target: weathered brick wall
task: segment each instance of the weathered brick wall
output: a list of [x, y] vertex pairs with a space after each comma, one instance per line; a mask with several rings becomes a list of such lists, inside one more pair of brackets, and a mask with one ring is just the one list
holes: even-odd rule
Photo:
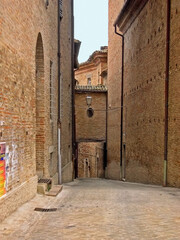
[[180, 40], [179, 42], [180, 36], [179, 26], [180, 18], [180, 2], [177, 0], [173, 0], [175, 1], [171, 1], [171, 19], [170, 54], [170, 69], [169, 92], [169, 127], [168, 138], [169, 136], [168, 143], [168, 165], [167, 180], [169, 185], [173, 186], [180, 187], [180, 147], [179, 149], [180, 143]]
[[83, 68], [81, 67], [77, 70], [75, 72], [75, 78], [78, 82], [79, 85], [87, 85], [88, 83], [87, 78], [90, 77], [91, 77], [91, 85], [97, 85], [98, 83], [99, 78], [98, 75], [99, 75], [98, 73], [98, 69], [94, 66], [86, 68], [84, 70], [80, 68]]
[[122, 64], [121, 57], [122, 50], [121, 43], [121, 38], [115, 34], [113, 25], [120, 10], [124, 4], [124, 0], [109, 0], [109, 31], [108, 54], [108, 132], [107, 136], [108, 162], [107, 170], [106, 174], [107, 178], [116, 179], [120, 179], [120, 124], [121, 104], [120, 100], [121, 96], [121, 68]]
[[[1, 210], [3, 218], [7, 215], [22, 203], [35, 195], [37, 184], [36, 173], [40, 176], [49, 177], [57, 176], [57, 73], [57, 1], [51, 1], [46, 10], [45, 1], [38, 0], [34, 0], [30, 2], [28, 0], [18, 1], [2, 0], [0, 10], [0, 86], [1, 84], [0, 93], [1, 102], [0, 109], [0, 142], [6, 142], [7, 150], [7, 195], [3, 197], [3, 201], [7, 198], [11, 206], [2, 207], [6, 205], [1, 204], [2, 208]], [[53, 62], [52, 76], [53, 88], [53, 116], [50, 121], [50, 61]], [[37, 45], [38, 35], [42, 37], [42, 42]], [[20, 190], [16, 194], [16, 188]]]
[[[165, 81], [166, 59], [167, 1], [157, 0], [149, 0], [138, 16], [131, 24], [125, 33], [125, 63], [124, 86], [124, 92], [123, 141], [127, 149], [123, 154], [122, 177], [127, 178], [125, 180], [148, 183], [163, 184], [164, 156], [164, 137], [165, 115]], [[169, 92], [169, 121], [168, 144], [167, 181], [168, 185], [179, 187], [180, 165], [179, 158], [180, 152], [178, 148], [180, 139], [179, 136], [179, 114], [180, 110], [179, 97], [179, 73], [178, 69], [179, 63], [179, 47], [178, 43], [179, 35], [179, 19], [180, 3], [177, 1], [171, 1], [171, 30], [170, 53], [170, 69]], [[111, 92], [112, 88], [117, 85], [116, 79], [117, 75], [121, 79], [119, 72], [117, 67], [111, 66], [111, 61], [120, 61], [121, 57], [121, 52], [118, 56], [114, 49], [119, 49], [120, 42], [115, 42], [115, 37], [113, 38], [111, 30], [111, 22], [113, 14], [112, 6], [117, 7], [118, 4], [114, 1], [110, 1], [109, 12], [110, 25], [109, 36], [109, 63], [108, 67], [109, 71], [108, 84], [109, 95], [108, 96], [108, 104], [110, 105], [112, 100], [116, 100], [120, 106], [120, 98], [117, 98], [115, 90]], [[115, 133], [119, 132], [120, 125], [117, 126], [117, 120], [120, 121], [120, 113], [117, 117], [113, 125], [113, 117], [116, 115], [108, 111], [108, 167], [107, 176], [111, 178], [114, 177], [115, 166], [110, 167], [111, 162], [114, 158], [119, 156], [118, 152], [120, 148], [118, 141], [113, 140], [113, 136], [118, 136]], [[121, 61], [117, 66], [121, 66]]]
[[72, 174], [73, 170], [72, 157], [72, 103], [71, 105], [72, 97], [72, 68], [73, 68], [71, 60], [72, 46], [72, 42], [74, 42], [74, 37], [73, 39], [72, 34], [71, 13], [72, 9], [71, 0], [63, 1], [63, 17], [61, 21], [61, 32], [60, 30], [61, 38], [61, 92], [60, 96], [61, 100], [61, 113], [60, 111], [61, 119], [61, 148], [62, 170], [62, 182], [67, 182], [72, 181], [73, 176]]
[[[76, 90], [75, 99], [75, 106], [76, 126], [76, 140], [77, 142], [85, 140], [101, 140], [106, 141], [106, 93], [102, 92], [87, 92], [89, 93], [83, 92], [77, 92]], [[90, 118], [88, 117], [87, 112], [88, 107], [86, 101], [86, 96], [91, 96], [92, 98], [92, 103], [91, 107], [94, 111], [94, 115]]]
[[[91, 177], [104, 177], [103, 160], [103, 143], [93, 142], [85, 142], [88, 140], [94, 141], [99, 140], [106, 141], [106, 93], [98, 92], [99, 93], [94, 93], [91, 91], [87, 93], [76, 89], [75, 101], [76, 117], [76, 141], [86, 141], [78, 143], [78, 177], [82, 178]], [[99, 84], [103, 84], [103, 78], [104, 77], [100, 76], [103, 71], [107, 69], [107, 50], [104, 52], [94, 52], [91, 57], [90, 62], [89, 60], [85, 63], [81, 64], [79, 68], [75, 72], [75, 78], [78, 82], [77, 86], [78, 85], [85, 86], [84, 89], [89, 85], [96, 86]], [[91, 119], [87, 115], [87, 109], [86, 96], [92, 96], [92, 107], [94, 111], [94, 115]], [[87, 78], [91, 78], [91, 84], [88, 84]]]
[[78, 144], [78, 177], [81, 178], [102, 178], [104, 177], [103, 160], [103, 151], [104, 143], [92, 142], [82, 142]]
[[124, 137], [123, 141], [126, 143], [126, 160], [123, 159], [123, 164], [125, 161], [126, 180], [131, 181], [148, 183], [163, 184], [164, 144], [164, 90], [165, 76], [166, 32], [166, 28], [165, 24], [166, 20], [166, 6], [165, 1], [158, 0], [156, 1], [152, 0], [147, 3], [141, 12], [125, 34], [125, 78], [124, 87], [124, 127], [123, 131]]
[[[163, 184], [164, 156], [164, 138], [165, 116], [165, 93], [166, 49], [167, 13], [167, 2], [159, 0], [155, 1], [151, 0], [145, 6], [138, 16], [125, 33], [125, 61], [124, 94], [124, 114], [123, 141], [126, 145], [126, 151], [123, 155], [123, 176], [129, 181], [134, 181], [148, 183]], [[173, 186], [179, 186], [179, 178], [180, 170], [178, 145], [179, 141], [179, 93], [178, 66], [179, 64], [178, 37], [179, 32], [178, 27], [178, 14], [180, 5], [177, 1], [173, 1], [172, 5], [171, 20], [170, 66], [169, 97], [169, 127], [167, 175], [168, 185]]]

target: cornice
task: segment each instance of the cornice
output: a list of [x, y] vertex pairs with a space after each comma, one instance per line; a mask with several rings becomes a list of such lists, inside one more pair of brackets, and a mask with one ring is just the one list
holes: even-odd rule
[[117, 18], [114, 24], [114, 26], [117, 25], [122, 33], [125, 33], [130, 26], [139, 14], [149, 0], [127, 0]]
[[76, 87], [75, 85], [75, 90], [77, 93], [88, 92], [99, 92], [103, 93], [102, 92], [106, 93], [107, 91], [107, 87], [103, 85], [98, 85], [94, 86], [90, 85], [83, 85], [85, 86], [81, 85], [77, 85]]
[[88, 65], [92, 63], [98, 58], [99, 58], [101, 62], [103, 58], [104, 59], [107, 59], [107, 53], [108, 55], [107, 50], [102, 50], [104, 51], [96, 51], [91, 55], [87, 61], [80, 64], [79, 67], [82, 67]]

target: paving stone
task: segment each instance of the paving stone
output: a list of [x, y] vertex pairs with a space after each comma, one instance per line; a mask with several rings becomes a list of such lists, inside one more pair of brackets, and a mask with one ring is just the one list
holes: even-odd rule
[[[82, 179], [63, 185], [62, 193], [53, 198], [48, 196], [37, 195], [33, 200], [25, 204], [4, 221], [0, 225], [0, 240], [64, 240], [122, 240], [149, 240], [153, 239], [164, 240], [180, 240], [180, 190], [173, 188], [164, 188], [156, 186], [129, 183], [109, 180], [97, 179]], [[57, 208], [57, 212], [35, 212], [34, 207], [53, 208]]]
[[63, 187], [62, 185], [54, 185], [50, 190], [50, 191], [45, 194], [48, 196], [54, 196], [55, 197], [56, 196], [62, 191]]

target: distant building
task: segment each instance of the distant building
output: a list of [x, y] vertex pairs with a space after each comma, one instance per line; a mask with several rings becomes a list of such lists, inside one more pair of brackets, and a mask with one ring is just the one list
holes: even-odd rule
[[107, 126], [107, 87], [99, 85], [95, 86], [78, 86], [78, 84], [75, 88], [75, 111], [76, 145], [77, 151], [75, 172], [76, 177], [105, 177], [106, 157]]
[[80, 64], [79, 67], [75, 72], [76, 85], [81, 85], [85, 86], [86, 85], [91, 86], [89, 85], [95, 86], [99, 84], [102, 85], [106, 85], [107, 79], [107, 61], [108, 49], [105, 45], [105, 47], [101, 47], [101, 50], [98, 50], [93, 53], [86, 62]]
[[[106, 85], [107, 81], [107, 73], [108, 71], [107, 66], [108, 48], [105, 46], [98, 50], [93, 53], [86, 62], [80, 64], [78, 69], [75, 70], [75, 79], [76, 83], [75, 92], [75, 119], [77, 156], [76, 159], [76, 177], [105, 177], [106, 157], [107, 124], [107, 89]], [[88, 105], [88, 100], [90, 100], [92, 104]]]

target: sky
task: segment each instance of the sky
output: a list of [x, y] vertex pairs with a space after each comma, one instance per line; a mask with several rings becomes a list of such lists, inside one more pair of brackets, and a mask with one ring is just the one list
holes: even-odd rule
[[74, 9], [75, 31], [75, 39], [77, 39], [81, 41], [81, 46], [79, 55], [78, 59], [80, 64], [81, 63], [87, 61], [89, 57], [95, 50], [99, 50], [101, 46], [107, 46], [108, 44], [108, 0], [74, 0]]

